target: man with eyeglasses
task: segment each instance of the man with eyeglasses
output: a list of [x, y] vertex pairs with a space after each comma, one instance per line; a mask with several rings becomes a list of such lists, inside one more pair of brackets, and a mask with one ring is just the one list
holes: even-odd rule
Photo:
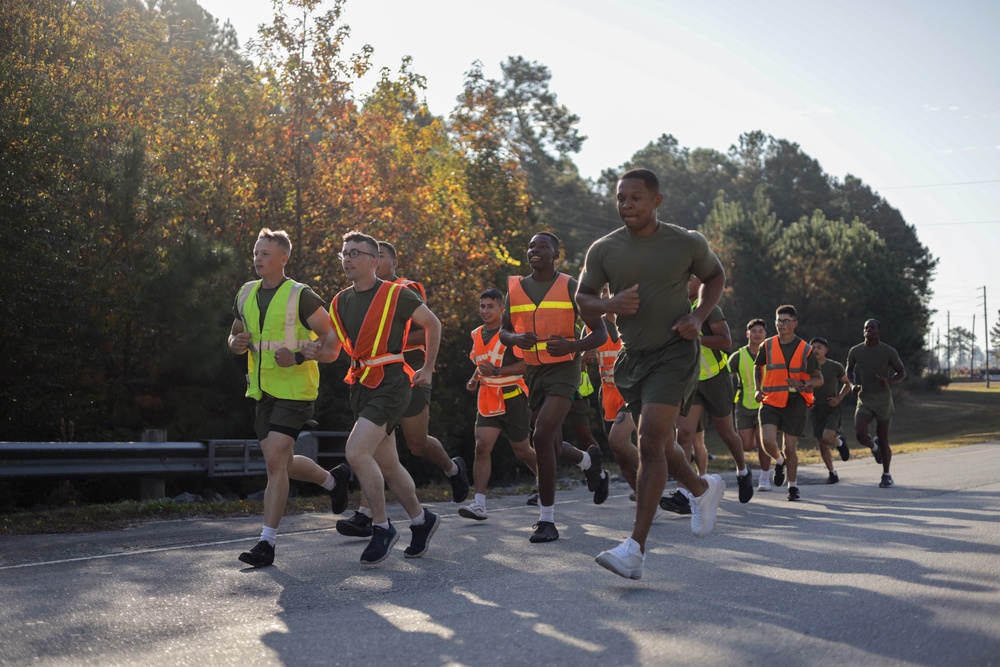
[[[688, 491], [692, 514], [692, 534], [703, 538], [714, 529], [718, 507], [726, 487], [720, 475], [698, 476], [675, 439], [674, 430], [682, 402], [693, 390], [699, 378], [699, 336], [703, 324], [720, 298], [725, 285], [725, 272], [702, 234], [658, 221], [655, 213], [663, 201], [657, 176], [649, 169], [632, 169], [618, 181], [616, 196], [619, 215], [624, 226], [594, 242], [588, 250], [576, 298], [585, 317], [614, 312], [623, 345], [615, 364], [614, 380], [637, 424], [639, 464], [637, 475], [635, 520], [630, 537], [617, 546], [598, 555], [595, 562], [627, 579], [642, 578], [647, 539], [667, 478], [667, 468]], [[688, 281], [691, 274], [703, 281], [697, 306], [692, 310], [688, 295]], [[599, 292], [607, 282], [612, 296], [602, 299]]]
[[[461, 457], [450, 458], [441, 442], [428, 434], [431, 388], [429, 384], [425, 386], [413, 386], [409, 403], [400, 420], [399, 426], [405, 443], [411, 454], [426, 459], [443, 470], [451, 485], [453, 502], [460, 503], [467, 498], [470, 486], [465, 462]], [[397, 276], [398, 259], [395, 247], [387, 241], [378, 241], [379, 260], [375, 275], [381, 280], [393, 282], [414, 292], [426, 303], [426, 293], [424, 287], [418, 282]], [[421, 327], [412, 325], [406, 330], [403, 353], [406, 362], [412, 370], [424, 366], [424, 332]], [[362, 498], [362, 503], [352, 517], [338, 521], [336, 527], [341, 534], [352, 536], [370, 536], [372, 532], [370, 510]]]
[[291, 243], [286, 232], [263, 228], [254, 246], [254, 267], [260, 279], [243, 284], [234, 303], [234, 320], [229, 337], [229, 349], [236, 354], [248, 354], [247, 396], [256, 400], [255, 430], [267, 465], [267, 484], [264, 496], [263, 530], [257, 545], [239, 555], [239, 560], [253, 567], [273, 565], [277, 531], [288, 496], [289, 479], [313, 482], [330, 492], [333, 512], [338, 515], [346, 509], [351, 471], [345, 463], [327, 472], [308, 457], [293, 454], [295, 441], [306, 422], [311, 419], [318, 393], [319, 373], [316, 362], [305, 356], [306, 347], [331, 351], [336, 341], [323, 300], [307, 286], [285, 277], [284, 268], [291, 253]]
[[[426, 386], [430, 384], [440, 343], [441, 323], [414, 291], [376, 277], [379, 244], [370, 236], [352, 230], [346, 234], [340, 256], [345, 274], [353, 285], [335, 296], [328, 311], [336, 336], [336, 343], [328, 348], [311, 343], [302, 350], [306, 358], [332, 363], [344, 349], [352, 361], [345, 380], [350, 386], [350, 402], [356, 421], [346, 444], [346, 455], [372, 512], [372, 532], [370, 542], [361, 555], [361, 564], [372, 565], [385, 561], [399, 536], [386, 513], [384, 488], [386, 484], [410, 519], [411, 541], [403, 555], [409, 559], [424, 556], [440, 521], [438, 516], [420, 505], [412, 478], [399, 461], [394, 430], [410, 400], [411, 386]], [[425, 330], [426, 357], [423, 366], [409, 376], [402, 352], [407, 324], [411, 320]]]
[[[805, 433], [808, 410], [813, 406], [813, 388], [823, 385], [823, 376], [809, 344], [795, 334], [797, 323], [797, 312], [793, 305], [782, 305], [776, 311], [777, 335], [765, 339], [758, 352], [755, 362], [755, 385], [756, 399], [760, 402], [759, 419], [763, 444], [769, 455], [775, 459], [773, 478], [775, 486], [780, 487], [784, 484], [787, 470], [788, 488], [788, 501], [799, 501], [800, 494], [797, 484], [797, 442]], [[782, 432], [783, 451], [778, 451], [777, 438], [778, 431]]]

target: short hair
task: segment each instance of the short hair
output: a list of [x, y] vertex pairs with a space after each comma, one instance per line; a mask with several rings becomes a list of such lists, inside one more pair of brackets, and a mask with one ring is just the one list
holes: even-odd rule
[[829, 349], [830, 347], [828, 340], [822, 337], [817, 336], [813, 338], [809, 341], [810, 346], [815, 344], [818, 343]]
[[883, 330], [883, 329], [882, 325], [880, 321], [874, 318], [870, 318], [865, 322], [866, 326], [868, 322], [873, 322], [877, 326], [880, 333], [881, 334]]
[[550, 239], [554, 242], [556, 250], [560, 248], [561, 243], [558, 237], [554, 233], [546, 231], [541, 231], [543, 232], [539, 232], [534, 236], [542, 236], [546, 237]]
[[258, 240], [263, 239], [273, 242], [284, 248], [287, 254], [290, 254], [292, 245], [288, 233], [283, 230], [272, 230], [265, 227], [260, 232], [258, 236]]
[[765, 320], [761, 318], [754, 318], [747, 323], [746, 328], [747, 331], [758, 325], [763, 327], [766, 331], [767, 326]]
[[376, 257], [378, 256], [379, 243], [371, 236], [355, 230], [346, 232], [343, 238], [344, 244], [351, 242], [365, 243], [371, 247]]
[[393, 245], [389, 242], [385, 241], [378, 241], [378, 247], [379, 251], [384, 250], [388, 251], [388, 252], [394, 260], [397, 259], [397, 254], [396, 250]]
[[793, 319], [797, 319], [797, 312], [794, 306], [787, 304], [779, 306], [776, 310], [776, 316], [783, 314], [791, 315]]
[[492, 299], [498, 301], [503, 302], [504, 298], [503, 293], [499, 290], [495, 288], [489, 288], [482, 291], [479, 296], [480, 300], [485, 299]]
[[659, 180], [655, 173], [648, 169], [642, 168], [637, 168], [626, 171], [619, 180], [632, 179], [642, 180], [646, 186], [654, 195], [659, 193], [660, 187]]

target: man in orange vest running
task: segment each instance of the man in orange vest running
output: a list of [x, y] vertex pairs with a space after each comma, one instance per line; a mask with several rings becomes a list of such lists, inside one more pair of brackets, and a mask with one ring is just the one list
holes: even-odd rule
[[[597, 563], [625, 578], [638, 579], [642, 577], [647, 538], [667, 479], [667, 466], [691, 494], [692, 532], [701, 538], [714, 529], [717, 511], [726, 486], [720, 475], [697, 476], [674, 438], [675, 423], [682, 403], [698, 381], [698, 338], [702, 324], [721, 297], [725, 284], [725, 272], [702, 234], [658, 221], [656, 212], [663, 200], [657, 176], [649, 169], [634, 169], [625, 173], [617, 183], [617, 207], [624, 226], [594, 242], [588, 250], [577, 296], [583, 315], [595, 316], [615, 312], [624, 347], [615, 364], [615, 383], [637, 421], [639, 460], [636, 515], [631, 535], [621, 544], [596, 556]], [[703, 280], [698, 306], [692, 311], [686, 289], [691, 273]], [[607, 282], [612, 296], [604, 300], [598, 293]]]
[[[799, 501], [800, 494], [797, 484], [797, 442], [805, 433], [808, 410], [813, 405], [813, 388], [823, 385], [823, 377], [811, 348], [804, 340], [795, 335], [797, 324], [797, 311], [792, 305], [782, 305], [776, 311], [777, 335], [765, 339], [755, 359], [755, 383], [756, 399], [760, 402], [759, 419], [763, 444], [769, 455], [775, 459], [773, 478], [775, 486], [780, 487], [784, 484], [787, 466], [788, 501]], [[783, 451], [779, 451], [777, 444], [777, 433], [782, 431]]]
[[[400, 420], [400, 428], [404, 440], [411, 454], [424, 458], [439, 467], [447, 475], [451, 485], [453, 502], [461, 503], [468, 497], [469, 485], [465, 461], [460, 457], [450, 458], [440, 440], [428, 434], [431, 386], [411, 386], [411, 399]], [[379, 261], [375, 276], [382, 280], [396, 283], [417, 293], [426, 305], [426, 293], [423, 286], [418, 282], [399, 277], [396, 273], [398, 262], [396, 249], [390, 242], [379, 241]], [[362, 497], [362, 503], [352, 517], [338, 521], [336, 526], [339, 533], [349, 536], [371, 536], [371, 521], [370, 510]], [[424, 332], [419, 326], [411, 326], [407, 329], [403, 352], [406, 363], [414, 370], [424, 365]]]
[[537, 475], [536, 456], [530, 442], [530, 412], [527, 386], [523, 378], [525, 364], [517, 347], [508, 348], [498, 339], [502, 321], [504, 296], [498, 289], [490, 288], [480, 293], [479, 312], [483, 325], [472, 331], [472, 347], [470, 358], [477, 366], [466, 386], [468, 391], [477, 393], [477, 414], [475, 428], [476, 447], [473, 468], [475, 495], [473, 502], [459, 509], [460, 516], [476, 520], [487, 519], [486, 496], [492, 468], [491, 454], [501, 432], [505, 431], [515, 456], [524, 463]]
[[[413, 290], [377, 278], [378, 244], [372, 237], [355, 231], [346, 234], [340, 256], [345, 274], [353, 284], [334, 298], [329, 311], [338, 342], [330, 349], [313, 343], [302, 349], [306, 358], [332, 363], [344, 350], [352, 361], [345, 380], [350, 386], [350, 405], [357, 420], [346, 444], [347, 459], [371, 508], [373, 525], [371, 539], [361, 556], [362, 564], [373, 565], [386, 559], [399, 536], [386, 513], [384, 488], [386, 484], [410, 518], [411, 543], [404, 551], [405, 557], [416, 558], [424, 555], [440, 522], [436, 514], [421, 507], [412, 478], [399, 461], [394, 430], [409, 402], [411, 386], [426, 386], [430, 384], [439, 347], [441, 324]], [[424, 365], [409, 376], [402, 353], [405, 330], [410, 319], [425, 330], [426, 354]]]
[[557, 461], [578, 465], [585, 473], [589, 490], [595, 493], [595, 503], [600, 504], [607, 498], [609, 478], [601, 465], [600, 447], [592, 446], [585, 453], [563, 442], [561, 427], [577, 394], [581, 373], [579, 353], [598, 347], [608, 335], [600, 315], [583, 317], [592, 332], [582, 339], [576, 339], [576, 320], [579, 315], [574, 297], [577, 285], [573, 278], [554, 269], [560, 246], [558, 238], [549, 232], [541, 232], [530, 239], [527, 257], [533, 273], [528, 277], [512, 276], [508, 279], [507, 305], [500, 334], [500, 341], [509, 347], [516, 346], [523, 350], [529, 396], [535, 419], [534, 443], [537, 463], [539, 518], [529, 539], [534, 543], [555, 541], [560, 536], [554, 522], [555, 481]]

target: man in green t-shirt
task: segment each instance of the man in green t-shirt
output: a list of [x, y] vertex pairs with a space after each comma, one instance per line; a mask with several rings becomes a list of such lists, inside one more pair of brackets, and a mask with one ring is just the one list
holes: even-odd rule
[[735, 398], [736, 411], [735, 413], [736, 427], [745, 452], [758, 451], [758, 458], [761, 469], [757, 487], [758, 491], [771, 491], [770, 474], [771, 457], [767, 453], [762, 443], [758, 415], [760, 404], [756, 399], [755, 384], [755, 359], [761, 345], [767, 336], [765, 321], [761, 318], [754, 318], [747, 323], [746, 330], [748, 344], [738, 349], [729, 359], [729, 369], [736, 378], [738, 386]]
[[839, 483], [839, 476], [833, 465], [832, 449], [837, 449], [843, 462], [850, 458], [850, 451], [842, 435], [840, 435], [842, 414], [840, 404], [845, 396], [852, 391], [852, 387], [843, 365], [828, 358], [829, 344], [825, 338], [815, 337], [809, 341], [823, 377], [823, 384], [814, 389], [814, 405], [810, 413], [814, 436], [818, 442], [822, 459], [828, 470], [827, 484]]
[[[411, 543], [403, 552], [407, 558], [423, 557], [440, 522], [438, 516], [420, 505], [412, 478], [399, 461], [394, 430], [409, 403], [411, 385], [428, 386], [431, 382], [440, 343], [441, 323], [415, 292], [377, 278], [378, 244], [372, 237], [358, 232], [348, 232], [340, 256], [345, 274], [353, 284], [336, 296], [330, 308], [330, 317], [337, 335], [337, 343], [331, 348], [322, 348], [314, 343], [303, 349], [306, 358], [329, 363], [335, 360], [343, 349], [350, 356], [352, 364], [347, 379], [350, 385], [350, 405], [357, 420], [346, 444], [346, 456], [372, 512], [372, 538], [361, 556], [362, 564], [373, 565], [386, 560], [399, 535], [386, 515], [385, 489], [386, 484], [410, 518]], [[415, 371], [411, 379], [404, 369], [402, 350], [407, 322], [411, 320], [425, 330], [426, 353], [424, 365]]]
[[[864, 342], [851, 348], [848, 355], [847, 375], [854, 385], [853, 389], [858, 398], [855, 419], [856, 437], [859, 443], [871, 450], [877, 462], [884, 467], [879, 486], [884, 489], [894, 485], [890, 472], [892, 452], [889, 442], [889, 429], [894, 411], [894, 406], [890, 386], [906, 379], [906, 372], [895, 349], [881, 342], [882, 326], [878, 320], [870, 319], [864, 323]], [[869, 433], [869, 427], [873, 418], [876, 422], [876, 438], [872, 439]]]
[[[639, 460], [636, 514], [631, 535], [623, 543], [596, 556], [597, 563], [625, 578], [639, 579], [642, 575], [646, 542], [667, 478], [667, 467], [688, 491], [692, 513], [692, 533], [704, 537], [714, 528], [718, 507], [725, 490], [725, 483], [719, 475], [698, 476], [675, 441], [674, 431], [681, 404], [699, 380], [699, 337], [703, 323], [720, 300], [725, 284], [725, 272], [702, 234], [658, 221], [655, 213], [663, 200], [657, 176], [649, 169], [634, 169], [625, 173], [617, 184], [617, 207], [624, 226], [594, 242], [588, 250], [576, 298], [585, 317], [615, 312], [623, 346], [615, 364], [615, 382], [637, 423]], [[697, 307], [692, 310], [688, 295], [688, 282], [692, 273], [703, 282]], [[607, 282], [611, 298], [601, 298], [600, 291]]]

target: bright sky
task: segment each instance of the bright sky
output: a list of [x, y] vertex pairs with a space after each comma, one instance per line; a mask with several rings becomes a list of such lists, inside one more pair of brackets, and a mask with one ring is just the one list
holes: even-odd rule
[[[940, 262], [934, 283], [932, 339], [944, 340], [946, 312], [951, 310], [951, 326], [976, 327], [977, 346], [982, 347], [984, 285], [991, 328], [1000, 308], [1000, 274], [990, 263], [1000, 263], [1000, 73], [1000, 4], [993, 0], [895, 0], [786, 0], [690, 2], [683, 0], [507, 0], [501, 4], [458, 0], [347, 0], [342, 20], [352, 27], [351, 53], [370, 43], [376, 68], [398, 69], [402, 56], [412, 56], [413, 70], [427, 78], [426, 100], [432, 112], [443, 116], [452, 110], [471, 62], [481, 60], [488, 77], [500, 77], [499, 63], [517, 54], [546, 65], [552, 73], [550, 88], [580, 120], [579, 129], [588, 138], [576, 161], [584, 177], [596, 177], [602, 169], [616, 167], [660, 134], [673, 134], [683, 147], [727, 150], [743, 132], [758, 130], [799, 144], [827, 173], [842, 181], [846, 174], [857, 175], [899, 209]], [[243, 44], [272, 13], [271, 0], [198, 0], [220, 23], [230, 19]], [[359, 97], [375, 82], [355, 91]]]

